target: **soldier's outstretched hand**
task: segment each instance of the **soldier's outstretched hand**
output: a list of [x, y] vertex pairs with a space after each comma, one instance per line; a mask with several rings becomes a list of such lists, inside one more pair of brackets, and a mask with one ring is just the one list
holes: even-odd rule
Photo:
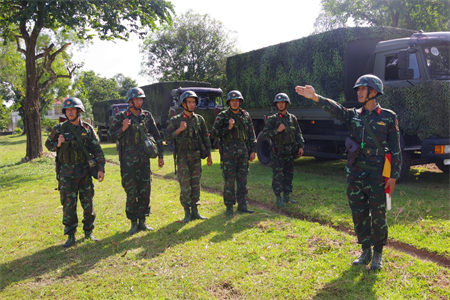
[[316, 93], [315, 92], [315, 88], [314, 90], [313, 86], [307, 85], [303, 86], [296, 86], [295, 89], [296, 91], [299, 95], [309, 99], [312, 99], [313, 101], [318, 102], [319, 99]]

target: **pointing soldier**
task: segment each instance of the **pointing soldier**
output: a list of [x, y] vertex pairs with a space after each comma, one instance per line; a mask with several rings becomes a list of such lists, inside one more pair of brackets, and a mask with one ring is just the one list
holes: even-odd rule
[[[349, 109], [332, 100], [323, 97], [316, 94], [313, 86], [297, 86], [296, 90], [298, 94], [314, 101], [333, 116], [345, 123], [349, 129], [351, 138], [348, 143], [355, 145], [359, 152], [355, 150], [354, 155], [350, 155], [346, 168], [348, 186], [347, 195], [353, 218], [354, 228], [358, 238], [358, 243], [362, 245], [362, 255], [354, 261], [352, 265], [366, 265], [371, 262], [370, 270], [380, 270], [382, 266], [382, 251], [388, 237], [388, 227], [386, 221], [386, 191], [389, 187], [391, 194], [394, 190], [396, 182], [400, 175], [401, 157], [399, 130], [397, 116], [393, 111], [381, 108], [376, 101], [376, 97], [383, 94], [383, 83], [379, 78], [373, 75], [368, 74], [361, 76], [356, 82], [353, 88], [357, 91], [358, 101], [364, 106], [358, 109], [354, 108]], [[385, 181], [382, 174], [385, 153], [392, 156], [392, 167], [389, 178]], [[373, 245], [373, 259], [371, 247]]]
[[237, 200], [238, 206], [237, 211], [248, 213], [255, 212], [247, 207], [248, 194], [247, 183], [247, 177], [249, 170], [249, 163], [255, 159], [256, 155], [256, 139], [252, 120], [248, 112], [247, 112], [240, 107], [244, 100], [242, 94], [236, 90], [228, 92], [227, 99], [228, 109], [219, 113], [215, 120], [212, 131], [212, 135], [222, 139], [223, 143], [223, 153], [222, 168], [224, 180], [224, 191], [223, 195], [226, 208], [226, 215], [233, 216], [233, 206]]
[[[294, 159], [303, 155], [304, 139], [303, 141], [302, 133], [297, 120], [295, 116], [287, 112], [287, 109], [290, 104], [290, 100], [287, 94], [283, 93], [279, 93], [275, 97], [273, 104], [277, 107], [278, 113], [270, 116], [265, 125], [263, 134], [273, 140], [275, 153], [271, 152], [271, 162], [273, 173], [272, 188], [276, 196], [276, 202], [278, 206], [283, 206], [287, 203], [296, 203], [297, 201], [291, 199], [293, 174], [294, 168]], [[283, 198], [280, 196], [283, 191]]]
[[129, 104], [129, 108], [123, 112], [117, 113], [111, 124], [108, 134], [110, 142], [119, 142], [119, 156], [121, 169], [122, 185], [127, 195], [126, 206], [126, 216], [131, 222], [131, 227], [128, 233], [131, 235], [141, 230], [146, 231], [154, 229], [146, 224], [146, 218], [150, 213], [151, 178], [150, 159], [144, 148], [146, 144], [149, 134], [155, 139], [157, 147], [158, 165], [161, 168], [164, 164], [162, 139], [154, 121], [152, 114], [148, 111], [141, 109], [146, 98], [144, 92], [141, 88], [135, 87], [128, 90], [126, 96], [126, 100]]
[[64, 234], [68, 235], [68, 239], [63, 246], [67, 248], [72, 246], [76, 243], [75, 235], [78, 224], [77, 211], [77, 197], [79, 197], [83, 210], [83, 227], [85, 234], [85, 239], [89, 239], [95, 241], [99, 241], [91, 234], [94, 228], [95, 212], [93, 207], [94, 187], [89, 167], [86, 151], [92, 156], [98, 166], [98, 173], [96, 174], [99, 182], [104, 181], [105, 161], [104, 155], [94, 130], [91, 125], [81, 120], [80, 115], [84, 110], [84, 104], [77, 98], [71, 97], [64, 100], [62, 111], [66, 116], [67, 121], [59, 124], [54, 127], [47, 140], [45, 145], [49, 151], [57, 151], [57, 165], [59, 165], [58, 173], [60, 190], [60, 200], [63, 207], [63, 224], [65, 225]]
[[211, 145], [205, 120], [201, 115], [195, 114], [194, 110], [198, 102], [198, 97], [194, 91], [186, 91], [180, 97], [178, 105], [182, 106], [184, 111], [170, 119], [166, 131], [166, 142], [175, 141], [177, 154], [176, 163], [178, 167], [178, 178], [180, 186], [180, 200], [185, 212], [185, 216], [183, 222], [187, 223], [192, 220], [200, 219], [203, 220], [208, 218], [199, 214], [198, 207], [200, 204], [200, 182], [202, 170], [201, 162], [201, 158], [207, 158], [207, 165], [212, 166], [212, 160], [210, 152]]

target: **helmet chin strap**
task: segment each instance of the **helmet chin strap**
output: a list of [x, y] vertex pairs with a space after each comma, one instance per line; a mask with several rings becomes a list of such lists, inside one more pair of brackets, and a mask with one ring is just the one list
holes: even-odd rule
[[76, 121], [79, 117], [81, 113], [80, 114], [80, 109], [77, 109], [77, 113], [75, 118], [74, 119], [70, 119], [67, 115], [66, 113], [65, 115], [68, 121], [69, 120], [71, 122], [72, 122]]
[[371, 88], [368, 87], [367, 92], [366, 98], [363, 104], [365, 105], [366, 103], [370, 101], [375, 99], [378, 95], [377, 93], [374, 97], [370, 98], [369, 97], [370, 92]]
[[188, 106], [186, 102], [182, 102], [186, 105], [184, 107], [182, 104], [183, 109], [188, 112], [191, 113], [193, 113], [195, 109], [195, 107], [193, 111], [192, 109], [192, 111], [188, 109]]

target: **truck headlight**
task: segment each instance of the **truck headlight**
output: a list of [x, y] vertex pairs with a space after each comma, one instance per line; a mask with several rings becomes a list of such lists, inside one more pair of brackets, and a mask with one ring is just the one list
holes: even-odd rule
[[446, 154], [450, 153], [450, 145], [435, 145], [435, 154]]

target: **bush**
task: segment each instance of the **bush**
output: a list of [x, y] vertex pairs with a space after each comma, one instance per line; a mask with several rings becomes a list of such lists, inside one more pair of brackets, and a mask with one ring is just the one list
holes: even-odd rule
[[48, 132], [52, 132], [50, 131], [54, 128], [53, 127], [59, 123], [59, 120], [55, 120], [44, 117], [41, 121], [41, 125], [42, 129]]

